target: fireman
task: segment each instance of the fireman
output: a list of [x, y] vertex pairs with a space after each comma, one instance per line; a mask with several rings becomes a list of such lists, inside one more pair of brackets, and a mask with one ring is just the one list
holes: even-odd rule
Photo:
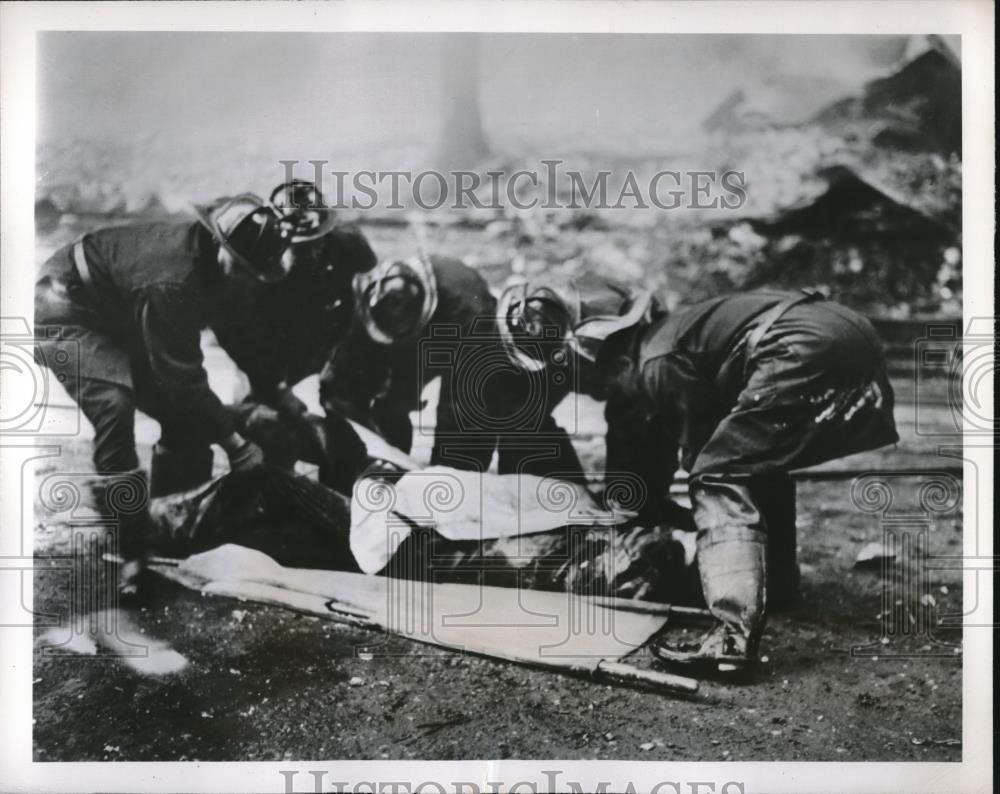
[[370, 271], [376, 265], [376, 257], [366, 238], [355, 226], [339, 222], [313, 183], [296, 180], [274, 188], [269, 201], [281, 212], [285, 223], [290, 224], [291, 246], [286, 254], [289, 261], [288, 275], [272, 294], [276, 329], [282, 340], [282, 356], [286, 364], [288, 381], [294, 383], [321, 371], [336, 344], [345, 334], [353, 316], [353, 279], [357, 274]]
[[[564, 290], [562, 321], [547, 332], [566, 338], [566, 350], [582, 373], [576, 382], [591, 395], [606, 401], [608, 470], [638, 473], [653, 507], [661, 502], [680, 461], [687, 472], [697, 538], [697, 555], [704, 599], [717, 622], [696, 649], [680, 649], [661, 642], [653, 650], [664, 663], [731, 675], [747, 673], [756, 663], [769, 599], [787, 600], [798, 587], [795, 559], [795, 494], [789, 471], [897, 442], [893, 414], [893, 396], [879, 339], [866, 318], [817, 294], [758, 291], [711, 299], [667, 315], [643, 310], [643, 293], [624, 293], [618, 307], [588, 298], [585, 285], [573, 290]], [[508, 321], [522, 327], [530, 299]], [[526, 294], [552, 297], [553, 291], [528, 287]], [[521, 352], [531, 354], [531, 345], [521, 345]]]
[[[355, 227], [339, 223], [314, 184], [296, 180], [276, 187], [268, 200], [278, 213], [292, 244], [283, 257], [288, 276], [266, 291], [250, 283], [242, 300], [233, 300], [212, 328], [221, 344], [249, 378], [250, 394], [232, 409], [241, 430], [263, 448], [269, 462], [288, 468], [300, 459], [320, 465], [322, 481], [348, 494], [355, 475], [365, 463], [365, 447], [344, 419], [331, 415], [325, 422], [308, 414], [306, 406], [290, 388], [306, 377], [320, 372], [334, 347], [350, 326], [354, 307], [352, 281], [355, 275], [373, 268], [376, 256], [365, 238]], [[202, 482], [211, 473], [200, 472]], [[175, 487], [192, 483], [177, 481]]]
[[[94, 428], [93, 459], [98, 476], [93, 489], [99, 510], [117, 515], [119, 552], [126, 561], [119, 571], [119, 591], [124, 597], [137, 596], [148, 522], [145, 496], [148, 492], [147, 476], [139, 467], [134, 435], [136, 409], [156, 419], [161, 427], [160, 447], [192, 451], [211, 469], [210, 442], [222, 446], [234, 471], [253, 467], [264, 459], [260, 448], [237, 432], [235, 419], [209, 387], [200, 341], [202, 331], [211, 326], [233, 294], [243, 295], [245, 283], [259, 288], [284, 279], [283, 255], [289, 243], [277, 213], [256, 195], [244, 194], [198, 209], [198, 219], [135, 224], [98, 230], [57, 251], [39, 270], [35, 294], [36, 353], [41, 363], [55, 371]], [[65, 351], [75, 348], [79, 354], [69, 360]]]
[[414, 431], [409, 414], [420, 407], [423, 389], [433, 378], [441, 377], [431, 464], [485, 472], [496, 450], [500, 472], [556, 476], [582, 482], [582, 467], [567, 435], [554, 421], [550, 412], [569, 391], [569, 385], [550, 384], [543, 373], [527, 371], [510, 364], [496, 327], [497, 303], [481, 275], [457, 259], [439, 256], [416, 256], [404, 261], [384, 261], [373, 272], [356, 278], [357, 316], [352, 330], [335, 351], [321, 378], [321, 398], [325, 408], [370, 426], [403, 452], [411, 449]]

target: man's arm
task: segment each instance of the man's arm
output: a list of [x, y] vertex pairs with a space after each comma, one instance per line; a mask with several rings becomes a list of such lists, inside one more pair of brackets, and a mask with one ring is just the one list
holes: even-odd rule
[[359, 322], [355, 321], [343, 340], [337, 345], [320, 376], [320, 400], [325, 411], [345, 417], [367, 426], [372, 427], [372, 403], [379, 396], [388, 391], [391, 377], [386, 346], [373, 342]]
[[211, 327], [219, 344], [236, 365], [248, 378], [255, 401], [277, 408], [282, 394], [282, 386], [287, 385], [288, 369], [288, 352], [283, 350], [285, 340], [277, 312], [277, 304], [267, 300], [267, 296], [234, 294], [232, 298], [238, 305], [223, 307], [219, 316], [213, 319]]
[[[678, 523], [675, 513], [677, 507], [670, 498], [670, 488], [678, 467], [678, 442], [671, 428], [669, 395], [657, 391], [657, 384], [669, 374], [665, 371], [655, 373], [647, 371], [643, 373], [644, 382], [640, 382], [638, 370], [631, 360], [623, 358], [617, 364], [605, 409], [608, 430], [606, 438], [606, 490], [618, 488], [623, 492], [633, 490], [636, 485], [627, 481], [637, 478], [645, 492], [640, 509], [641, 520], [657, 523]], [[655, 362], [653, 366], [666, 366], [666, 362]], [[620, 482], [615, 484], [616, 474]]]
[[178, 418], [202, 434], [207, 441], [220, 442], [234, 432], [233, 422], [220, 400], [209, 387], [200, 343], [201, 315], [196, 298], [192, 297], [189, 290], [177, 285], [158, 285], [145, 289], [138, 297], [135, 309], [153, 378]]

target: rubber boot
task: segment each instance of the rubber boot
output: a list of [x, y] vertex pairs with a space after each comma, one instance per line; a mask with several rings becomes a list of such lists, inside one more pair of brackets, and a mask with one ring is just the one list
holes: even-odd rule
[[150, 480], [150, 499], [194, 489], [211, 479], [213, 466], [213, 454], [210, 445], [182, 448], [172, 448], [160, 442], [154, 445], [152, 456]]
[[700, 576], [707, 608], [721, 623], [708, 635], [700, 653], [719, 659], [719, 672], [744, 670], [753, 667], [758, 659], [760, 637], [763, 631], [766, 605], [766, 541], [762, 533], [740, 527], [730, 527], [699, 534], [697, 544]]
[[793, 605], [800, 600], [800, 572], [797, 559], [796, 499], [795, 483], [788, 474], [783, 472], [755, 478], [750, 488], [752, 496], [760, 511], [766, 526], [768, 547], [767, 584], [768, 609], [772, 611]]
[[765, 624], [766, 604], [767, 538], [760, 515], [746, 486], [738, 482], [719, 480], [710, 481], [702, 480], [692, 484], [691, 494], [698, 531], [697, 552], [700, 577], [706, 605], [716, 622], [695, 649], [672, 647], [664, 641], [651, 647], [653, 653], [662, 661], [671, 665], [697, 668], [709, 674], [737, 678], [753, 671], [758, 661], [760, 639]]
[[124, 559], [118, 573], [117, 589], [120, 603], [124, 606], [130, 606], [142, 600], [146, 577], [146, 558], [151, 523], [148, 510], [149, 496], [149, 482], [144, 471], [137, 469], [131, 471], [101, 476], [92, 487], [97, 508], [103, 516], [116, 525], [118, 554]]

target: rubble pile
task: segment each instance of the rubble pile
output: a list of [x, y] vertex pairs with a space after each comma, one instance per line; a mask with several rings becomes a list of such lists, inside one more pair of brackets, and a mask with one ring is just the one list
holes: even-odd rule
[[870, 82], [861, 96], [852, 97], [836, 102], [816, 115], [816, 122], [840, 134], [856, 134], [869, 137], [876, 146], [891, 149], [913, 151], [931, 151], [944, 154], [961, 153], [961, 68], [956, 58], [944, 46], [932, 46], [887, 77]]

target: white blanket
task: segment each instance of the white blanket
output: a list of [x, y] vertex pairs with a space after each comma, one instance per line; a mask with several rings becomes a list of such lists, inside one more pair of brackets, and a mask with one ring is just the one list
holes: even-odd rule
[[627, 519], [627, 514], [600, 510], [582, 485], [530, 475], [502, 475], [464, 471], [443, 467], [431, 467], [420, 471], [407, 472], [394, 486], [372, 477], [356, 482], [352, 498], [350, 540], [351, 550], [360, 568], [367, 573], [375, 573], [383, 569], [400, 545], [411, 533], [414, 526], [430, 528], [449, 540], [493, 539], [547, 531], [570, 525], [615, 525]]

